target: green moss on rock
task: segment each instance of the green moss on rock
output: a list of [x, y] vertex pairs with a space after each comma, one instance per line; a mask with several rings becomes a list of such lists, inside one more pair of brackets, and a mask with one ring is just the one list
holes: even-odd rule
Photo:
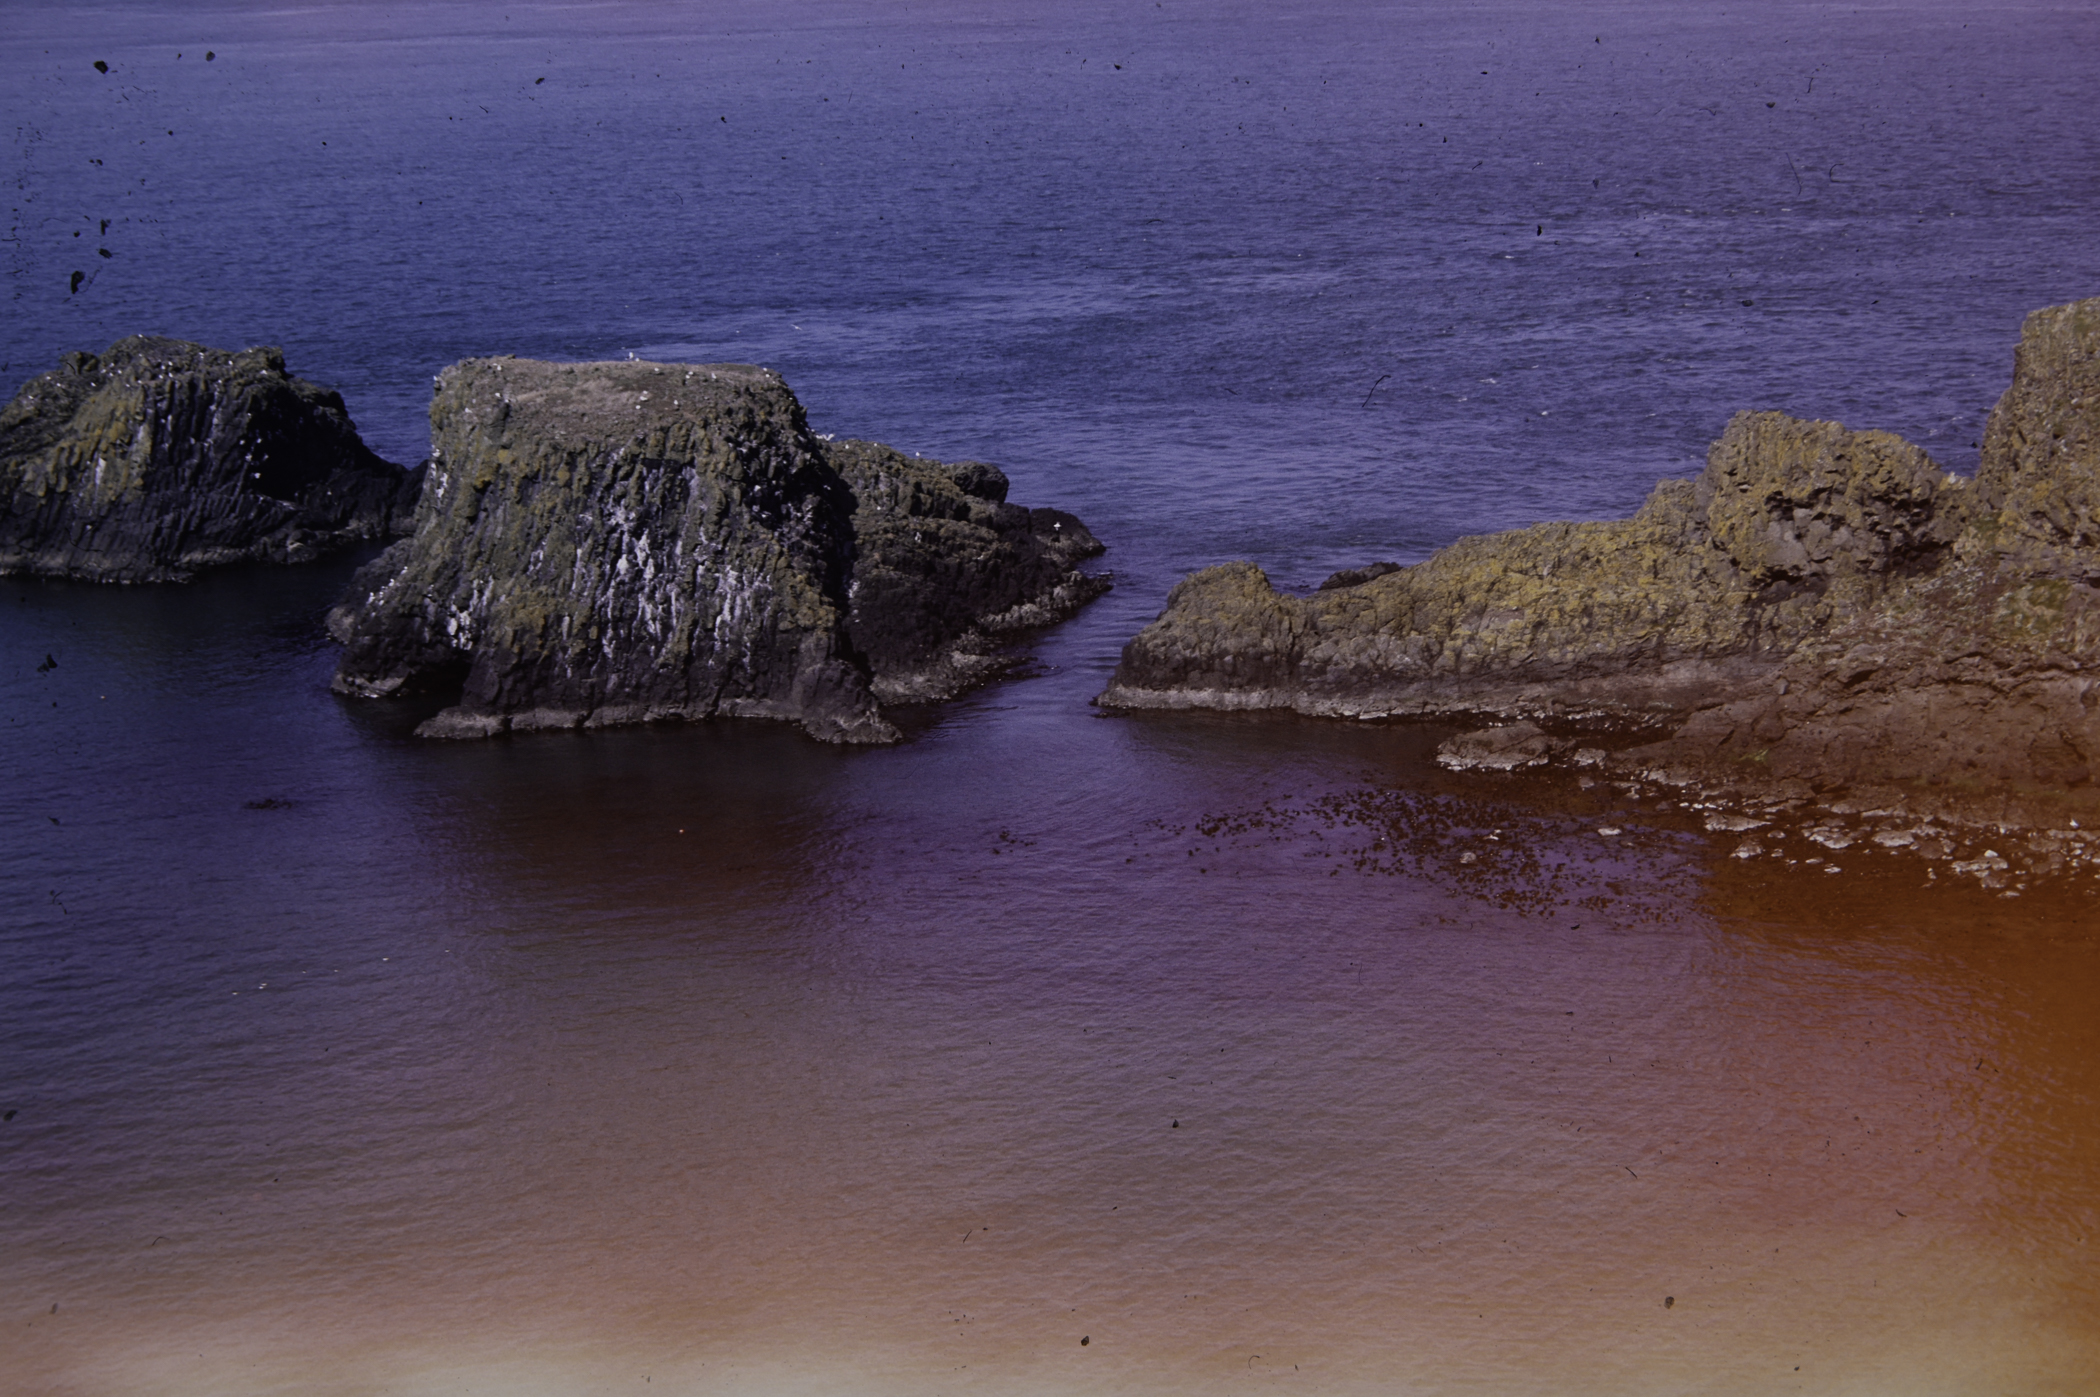
[[458, 691], [459, 702], [425, 726], [430, 735], [466, 736], [521, 729], [742, 715], [792, 720], [826, 740], [881, 743], [898, 735], [876, 707], [880, 699], [942, 696], [998, 667], [979, 640], [1019, 607], [1056, 620], [1058, 590], [1081, 578], [1070, 562], [1100, 547], [1081, 526], [1004, 504], [1004, 476], [980, 463], [945, 467], [868, 443], [827, 444], [810, 434], [800, 404], [776, 374], [748, 366], [620, 362], [564, 365], [506, 358], [463, 361], [440, 375], [432, 407], [433, 459], [414, 534], [364, 571], [330, 624], [346, 646], [334, 686], [356, 696]]
[[416, 497], [419, 477], [374, 455], [360, 440], [339, 395], [291, 375], [274, 347], [227, 352], [167, 338], [140, 336], [120, 341], [102, 355], [68, 354], [57, 369], [28, 382], [0, 414], [0, 572], [115, 582], [182, 581], [205, 568], [246, 561], [296, 562], [403, 530]]
[[1618, 717], [1646, 724], [1762, 668], [1835, 615], [1868, 603], [1894, 572], [1945, 550], [1954, 529], [1943, 516], [1962, 493], [1925, 455], [1882, 433], [1849, 433], [1834, 424], [1747, 412], [1732, 421], [1698, 481], [1663, 481], [1633, 518], [1610, 522], [1541, 524], [1509, 533], [1463, 538], [1420, 564], [1301, 597], [1278, 593], [1251, 563], [1211, 569], [1180, 584], [1160, 619], [1131, 641], [1102, 704], [1119, 707], [1292, 708], [1303, 712], [1364, 717], [1470, 712], [1520, 717]]
[[1113, 707], [1277, 708], [1355, 717], [1476, 715], [1499, 722], [1642, 730], [1656, 740], [1623, 755], [1649, 767], [1754, 766], [1783, 781], [1936, 783], [1964, 789], [2060, 788], [2089, 782], [2100, 759], [2100, 492], [2100, 299], [2036, 312], [2025, 323], [2012, 383], [1992, 415], [1975, 483], [1946, 474], [1924, 451], [1894, 436], [1759, 412], [1735, 416], [1695, 481], [1664, 481], [1631, 520], [1549, 525], [1458, 541], [1419, 565], [1332, 585], [1307, 598], [1278, 593], [1251, 563], [1207, 569], [1175, 587], [1160, 618], [1131, 640], [1101, 704]]

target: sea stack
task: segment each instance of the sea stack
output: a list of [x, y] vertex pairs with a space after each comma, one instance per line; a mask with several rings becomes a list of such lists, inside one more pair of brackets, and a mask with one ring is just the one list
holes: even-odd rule
[[346, 648], [334, 684], [339, 693], [369, 697], [426, 692], [459, 697], [418, 731], [443, 737], [720, 716], [789, 719], [823, 740], [861, 744], [896, 740], [878, 700], [944, 697], [1003, 665], [988, 637], [1013, 624], [1058, 620], [1105, 586], [1072, 566], [1101, 547], [1071, 516], [1006, 506], [1004, 475], [978, 463], [949, 467], [865, 443], [826, 444], [809, 431], [801, 405], [776, 373], [743, 364], [561, 363], [494, 358], [459, 362], [440, 375], [432, 408], [432, 465], [412, 534], [365, 568], [329, 623]]
[[299, 562], [403, 530], [414, 505], [420, 477], [373, 454], [360, 439], [339, 395], [290, 374], [275, 347], [228, 352], [164, 337], [124, 338], [103, 354], [69, 353], [57, 368], [28, 382], [0, 414], [0, 572], [122, 583], [184, 581], [203, 569], [246, 561]]
[[1732, 419], [1696, 480], [1664, 480], [1631, 520], [1552, 525], [1459, 540], [1416, 566], [1352, 578], [1306, 597], [1278, 593], [1251, 563], [1209, 568], [1176, 586], [1161, 617], [1131, 640], [1101, 704], [1112, 708], [1277, 708], [1330, 716], [1482, 719], [1520, 731], [1470, 734], [1451, 749], [1452, 766], [1497, 766], [1481, 755], [1522, 748], [1523, 765], [1606, 738], [1620, 761], [1647, 771], [1806, 781], [1817, 787], [1897, 784], [2042, 795], [2088, 784], [2100, 757], [2100, 403], [2100, 299], [2036, 312], [2025, 323], [2012, 383], [1990, 419], [1976, 481], [1949, 475], [1922, 450], [1892, 435], [1757, 411]]

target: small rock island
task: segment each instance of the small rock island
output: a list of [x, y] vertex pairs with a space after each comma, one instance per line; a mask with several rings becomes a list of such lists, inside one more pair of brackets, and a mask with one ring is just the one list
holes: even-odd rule
[[1445, 745], [1446, 765], [1511, 769], [1571, 756], [1689, 780], [1917, 789], [2049, 800], [2092, 784], [2100, 756], [2100, 298], [2033, 312], [2024, 324], [2011, 385], [1989, 417], [1975, 480], [1949, 475], [1922, 450], [1894, 436], [1760, 411], [1736, 415], [1695, 480], [1664, 480], [1630, 520], [1551, 524], [1459, 540], [1416, 566], [1354, 569], [1308, 597], [1279, 593], [1257, 566], [1236, 562], [1196, 573], [1175, 587], [1161, 616], [1130, 641], [1100, 705], [1115, 708], [1286, 709], [1313, 715], [1487, 720], [1493, 725]]
[[0, 573], [122, 583], [183, 581], [206, 569], [243, 561], [299, 562], [404, 531], [416, 501], [420, 475], [379, 458], [363, 444], [339, 395], [290, 374], [275, 347], [228, 352], [168, 338], [135, 335], [99, 354], [69, 353], [57, 368], [28, 382], [0, 414]]
[[432, 457], [412, 533], [363, 569], [328, 623], [345, 648], [333, 686], [346, 696], [458, 695], [418, 732], [443, 737], [723, 716], [786, 719], [829, 742], [882, 743], [898, 737], [879, 704], [946, 698], [1006, 667], [1000, 637], [1068, 617], [1110, 585], [1075, 566], [1104, 548], [1073, 515], [1008, 504], [1006, 476], [985, 463], [942, 464], [862, 441], [826, 442], [809, 431], [801, 405], [777, 373], [746, 365], [625, 361], [573, 364], [490, 357], [457, 363], [440, 375], [431, 411]]

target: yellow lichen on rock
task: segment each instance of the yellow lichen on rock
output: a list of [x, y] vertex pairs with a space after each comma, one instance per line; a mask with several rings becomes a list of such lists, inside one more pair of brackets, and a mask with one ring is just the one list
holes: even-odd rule
[[2100, 764], [2100, 687], [2087, 673], [2100, 659], [2100, 299], [2039, 311], [2026, 320], [2011, 385], [1990, 417], [1977, 481], [1962, 481], [1901, 437], [1763, 411], [1737, 414], [1694, 481], [1663, 481], [1631, 520], [1542, 526], [1459, 540], [1412, 568], [1341, 573], [1309, 598], [1278, 593], [1251, 563], [1209, 568], [1176, 586], [1161, 617], [1131, 640], [1101, 703], [1112, 707], [1271, 707], [1355, 717], [1466, 715], [1644, 732], [1657, 739], [1624, 755], [1649, 767], [1753, 766], [1783, 780], [1952, 782], [1968, 788], [2081, 785]]

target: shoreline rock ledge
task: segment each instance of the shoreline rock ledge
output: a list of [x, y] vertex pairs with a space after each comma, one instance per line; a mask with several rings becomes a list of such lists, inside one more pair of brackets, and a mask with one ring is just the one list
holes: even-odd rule
[[827, 442], [810, 432], [800, 403], [776, 373], [749, 365], [628, 362], [558, 364], [504, 357], [461, 361], [440, 374], [432, 406], [432, 463], [412, 534], [361, 570], [328, 624], [345, 649], [332, 686], [346, 696], [458, 695], [419, 735], [449, 737], [724, 716], [793, 720], [824, 741], [877, 744], [899, 736], [878, 705], [949, 697], [1011, 665], [1000, 637], [1067, 617], [1110, 585], [1075, 566], [1104, 548], [1073, 515], [1007, 504], [1005, 475], [985, 463], [943, 464], [863, 441]]
[[0, 413], [0, 572], [116, 583], [184, 582], [202, 569], [252, 561], [294, 563], [404, 531], [415, 503], [421, 475], [373, 454], [360, 439], [339, 394], [289, 374], [278, 348], [223, 351], [169, 338], [134, 335], [100, 355], [68, 353], [57, 369], [32, 379]]
[[1977, 478], [1952, 476], [1900, 437], [1758, 411], [1734, 417], [1696, 480], [1663, 480], [1631, 520], [1553, 524], [1459, 540], [1413, 568], [1355, 570], [1310, 597], [1279, 594], [1252, 563], [1211, 567], [1180, 582], [1159, 618], [1130, 641], [1100, 705], [1112, 708], [1280, 709], [1353, 718], [1487, 719], [1494, 725], [1446, 743], [1446, 765], [1504, 770], [1565, 760], [1720, 788], [1872, 789], [2032, 803], [2036, 819], [2090, 804], [2100, 763], [2100, 298], [2033, 312], [2024, 324], [2012, 383], [1988, 419]]

